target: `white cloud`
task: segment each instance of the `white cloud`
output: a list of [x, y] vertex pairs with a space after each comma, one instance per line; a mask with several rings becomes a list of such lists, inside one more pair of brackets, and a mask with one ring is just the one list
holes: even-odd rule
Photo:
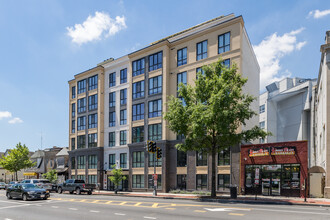
[[318, 19], [328, 15], [330, 15], [330, 9], [326, 10], [322, 10], [324, 11], [317, 10], [313, 10], [309, 12], [308, 17], [312, 17], [316, 19]]
[[9, 121], [8, 123], [12, 124], [23, 123], [23, 120], [19, 119], [21, 118], [16, 117], [10, 120]]
[[106, 38], [114, 35], [121, 30], [126, 28], [125, 17], [116, 16], [115, 19], [111, 18], [107, 13], [101, 12], [95, 12], [95, 16], [90, 16], [81, 24], [75, 24], [74, 27], [67, 27], [67, 34], [71, 37], [73, 42], [79, 45], [92, 41], [96, 40], [100, 40], [102, 37]]
[[265, 87], [265, 86], [275, 81], [281, 80], [286, 77], [290, 77], [291, 73], [287, 70], [280, 72], [281, 68], [280, 61], [285, 55], [287, 55], [296, 50], [300, 50], [307, 42], [305, 41], [301, 42], [297, 42], [296, 36], [304, 30], [304, 28], [301, 28], [284, 34], [280, 36], [276, 33], [266, 37], [260, 44], [253, 46], [260, 66], [260, 87], [262, 91]]
[[4, 118], [8, 118], [12, 117], [12, 114], [10, 112], [6, 111], [0, 111], [0, 120]]

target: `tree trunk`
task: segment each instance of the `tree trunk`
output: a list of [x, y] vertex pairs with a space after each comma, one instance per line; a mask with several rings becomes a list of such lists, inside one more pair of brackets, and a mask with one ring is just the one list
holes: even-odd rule
[[211, 155], [212, 157], [211, 162], [212, 160], [211, 165], [211, 176], [212, 174], [211, 181], [211, 197], [214, 198], [216, 197], [216, 163], [215, 159], [216, 155], [216, 147], [214, 144], [212, 147], [212, 155]]
[[15, 176], [17, 182], [18, 180], [18, 175], [17, 171], [15, 171]]

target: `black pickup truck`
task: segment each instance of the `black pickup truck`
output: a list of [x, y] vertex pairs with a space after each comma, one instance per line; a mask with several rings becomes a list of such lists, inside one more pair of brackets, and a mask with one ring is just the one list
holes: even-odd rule
[[72, 195], [75, 190], [76, 194], [81, 194], [81, 192], [87, 192], [90, 196], [92, 193], [92, 192], [95, 188], [96, 187], [95, 184], [86, 184], [84, 180], [67, 179], [63, 184], [59, 184], [57, 190], [60, 194], [65, 191], [69, 191]]

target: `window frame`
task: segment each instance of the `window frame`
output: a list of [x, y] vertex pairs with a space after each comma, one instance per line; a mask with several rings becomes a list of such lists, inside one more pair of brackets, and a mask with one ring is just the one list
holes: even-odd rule
[[90, 91], [98, 88], [98, 75], [95, 75], [88, 78], [88, 91]]
[[120, 110], [120, 125], [126, 125], [127, 123], [127, 109], [124, 109]]
[[97, 155], [88, 155], [88, 169], [97, 169], [97, 165], [98, 161]]
[[[231, 47], [230, 49], [231, 43], [230, 45], [231, 37], [231, 32], [227, 32], [218, 36], [218, 54], [224, 53], [225, 52], [230, 51]], [[229, 40], [228, 44], [226, 44], [226, 40]], [[229, 39], [225, 38], [228, 37]], [[221, 37], [222, 39], [222, 40], [220, 39]]]
[[120, 145], [126, 145], [127, 143], [127, 130], [121, 130], [120, 133]]
[[86, 97], [82, 98], [77, 100], [77, 113], [80, 114], [78, 113], [82, 113], [86, 112], [86, 103], [87, 105], [86, 100], [87, 102]]
[[162, 123], [157, 123], [159, 124], [152, 124], [148, 125], [148, 140], [152, 140], [153, 141], [158, 140], [162, 140]]
[[109, 107], [112, 108], [110, 107], [115, 107], [116, 101], [116, 92], [113, 92], [109, 93]]
[[[179, 49], [177, 51], [177, 67], [187, 64], [187, 47]], [[184, 55], [185, 53], [185, 57]], [[179, 59], [180, 58], [182, 59]]]
[[[109, 138], [108, 143], [109, 147], [112, 147], [116, 146], [116, 132], [109, 132]], [[112, 138], [113, 136], [113, 140]]]
[[[197, 61], [208, 58], [208, 40], [203, 40], [205, 41], [198, 42], [196, 45], [196, 61]], [[199, 51], [199, 45], [201, 45], [200, 47], [201, 51]], [[204, 50], [205, 48], [206, 46], [206, 51]], [[205, 44], [207, 45], [204, 45]]]
[[78, 89], [77, 94], [80, 94], [86, 92], [86, 79], [85, 79], [78, 81], [77, 84]]
[[[145, 107], [144, 103], [138, 103], [140, 104], [136, 104], [132, 105], [132, 121], [134, 121], [143, 120], [144, 118], [145, 111]], [[135, 115], [134, 113], [135, 110]]]
[[109, 74], [109, 88], [112, 87], [116, 86], [116, 72], [113, 72]]
[[115, 127], [116, 125], [116, 111], [113, 111], [109, 112], [109, 127]]
[[93, 113], [95, 114], [89, 114], [88, 117], [88, 129], [97, 128], [98, 124], [98, 118], [97, 113]]
[[109, 154], [108, 158], [109, 160], [109, 164], [108, 162], [109, 169], [113, 169], [112, 166], [115, 165], [116, 165], [116, 154]]
[[123, 89], [121, 89], [120, 92], [120, 104], [123, 105], [127, 104], [127, 88]]
[[127, 68], [123, 68], [125, 69], [121, 69], [120, 72], [120, 84], [126, 83], [127, 81]]
[[81, 149], [86, 148], [86, 135], [78, 135], [77, 138], [77, 149]]
[[149, 95], [160, 94], [162, 93], [162, 75], [160, 75], [155, 77], [149, 78], [148, 83], [148, 93]]
[[144, 151], [135, 151], [133, 152], [132, 153], [132, 168], [135, 168], [144, 167], [145, 161], [144, 162], [145, 158]]
[[[132, 143], [139, 143], [144, 141], [144, 134], [145, 134], [144, 130], [144, 126], [139, 126], [137, 127], [132, 127]], [[137, 135], [140, 134], [139, 136]]]
[[78, 131], [83, 130], [87, 129], [86, 128], [86, 116], [81, 116], [77, 118], [77, 129]]
[[127, 153], [120, 153], [120, 168], [127, 169]]
[[163, 52], [161, 51], [159, 52], [158, 52], [148, 56], [149, 66], [149, 72], [162, 68], [163, 60]]
[[98, 106], [98, 94], [96, 94], [88, 96], [88, 109], [89, 111], [96, 110], [97, 110]]
[[145, 97], [145, 84], [144, 80], [142, 80], [137, 82], [136, 82], [132, 84], [132, 98], [133, 100], [136, 99]]
[[156, 99], [158, 100], [153, 100], [148, 102], [148, 118], [160, 117], [162, 114], [162, 99]]
[[146, 65], [145, 58], [141, 58], [141, 59], [136, 60], [132, 62], [132, 76], [134, 77], [145, 73], [145, 67]]
[[97, 140], [98, 142], [97, 137], [97, 133], [90, 133], [92, 134], [88, 134], [88, 148], [92, 148], [97, 147]]

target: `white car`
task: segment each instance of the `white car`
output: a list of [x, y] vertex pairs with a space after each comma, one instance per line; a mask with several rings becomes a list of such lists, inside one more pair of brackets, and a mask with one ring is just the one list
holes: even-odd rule
[[0, 182], [0, 189], [2, 189], [6, 190], [7, 187], [6, 183], [2, 182]]

